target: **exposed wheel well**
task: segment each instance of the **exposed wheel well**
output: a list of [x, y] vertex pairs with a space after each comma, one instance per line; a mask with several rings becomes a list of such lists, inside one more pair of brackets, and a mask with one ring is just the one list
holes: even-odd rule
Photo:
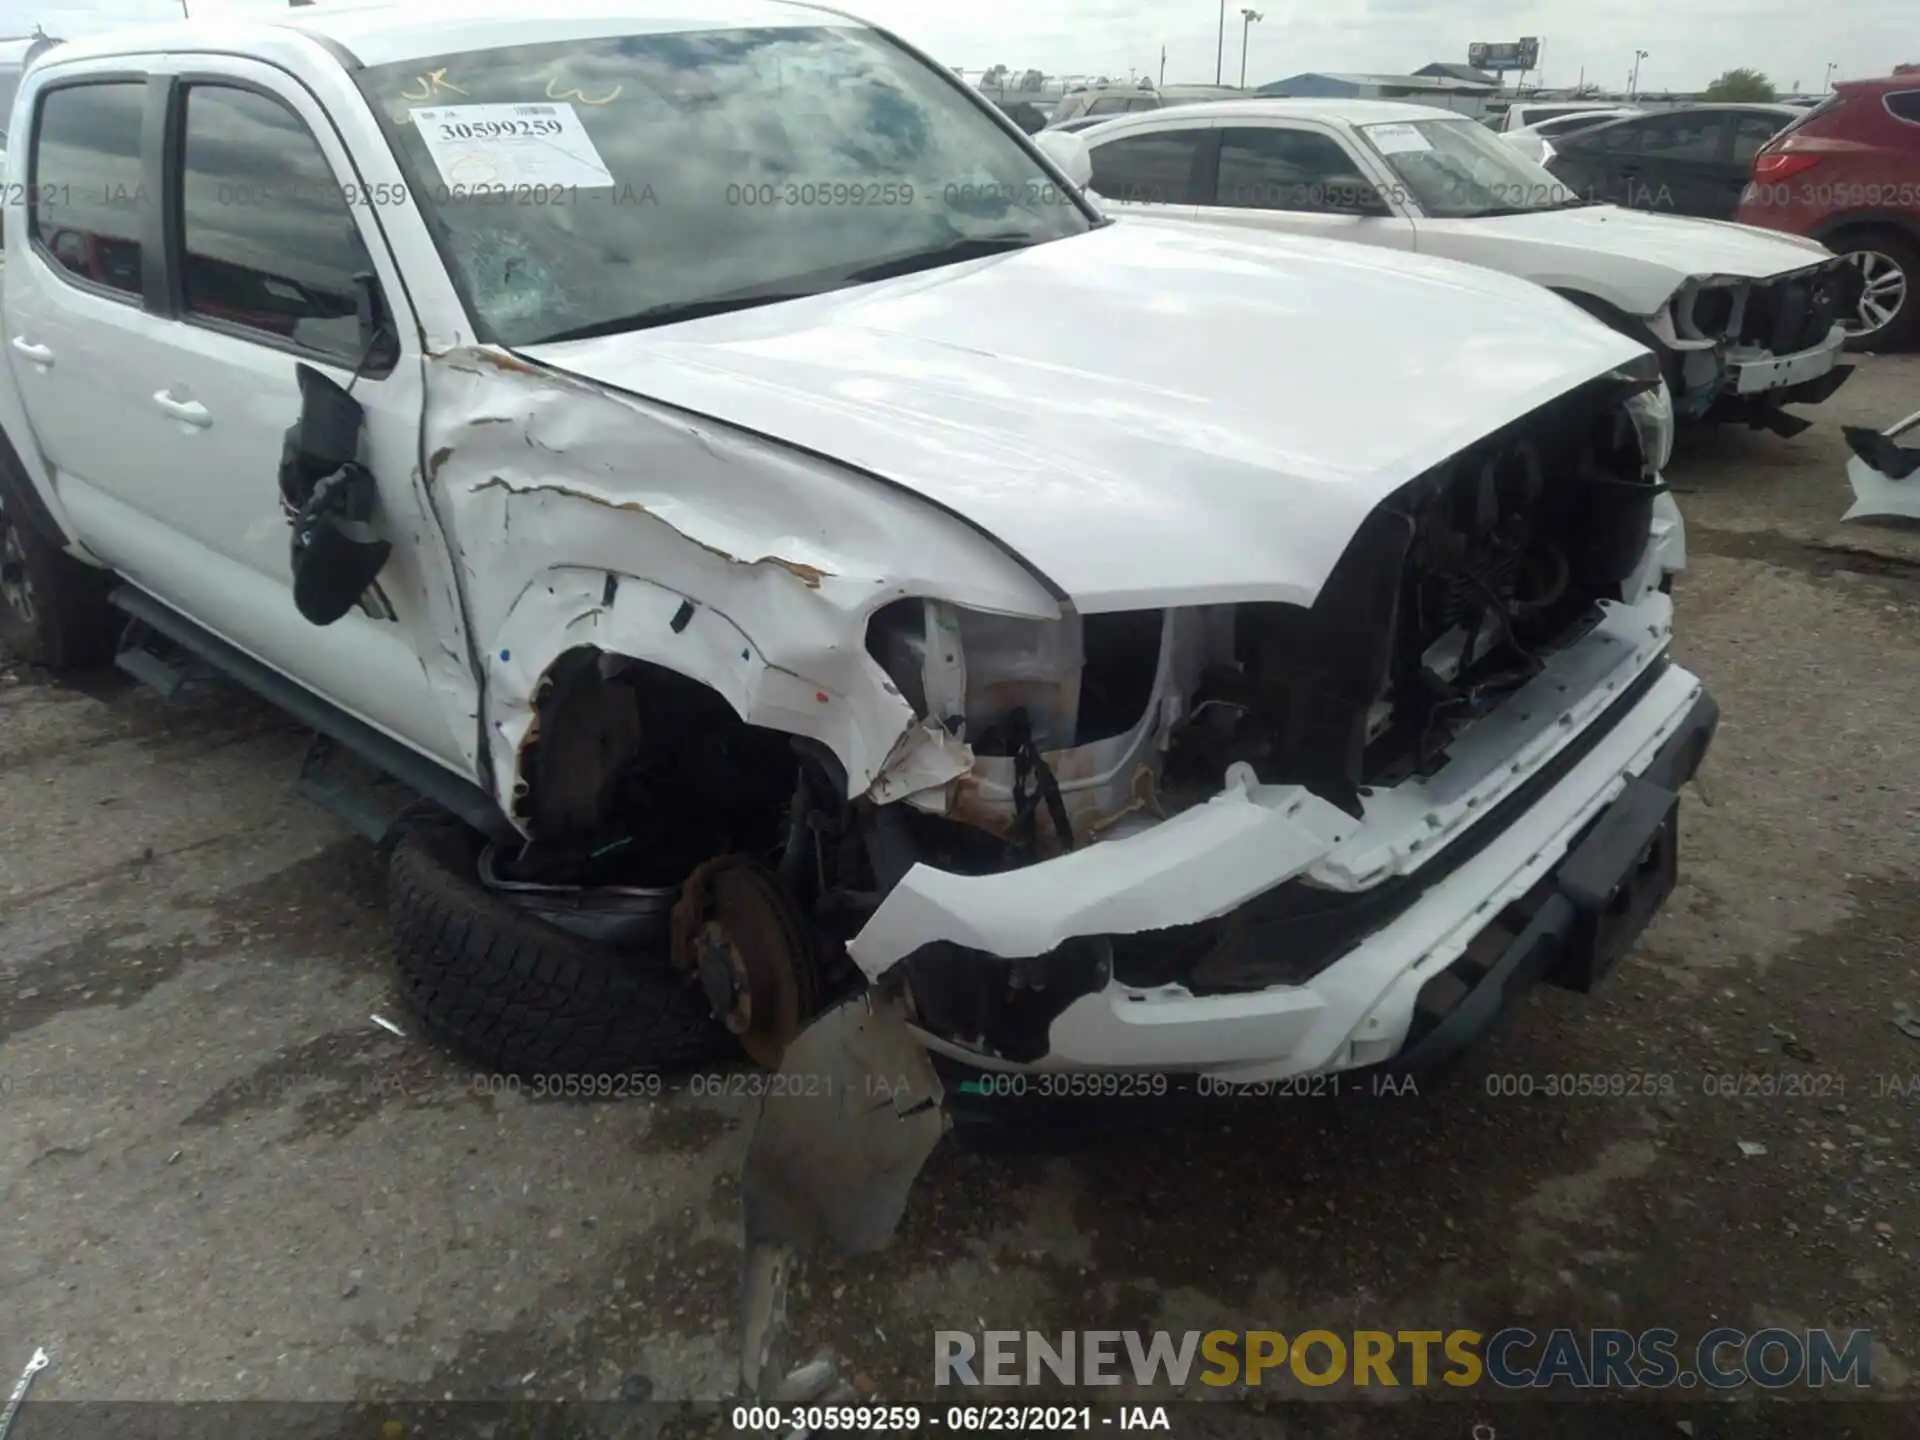
[[1920, 244], [1920, 220], [1898, 213], [1874, 212], [1873, 213], [1845, 215], [1824, 223], [1814, 231], [1812, 237], [1831, 248], [1836, 248], [1836, 242], [1864, 232], [1886, 230], [1902, 236], [1910, 244]]
[[565, 651], [547, 670], [535, 690], [536, 721], [521, 749], [513, 811], [537, 843], [594, 857], [610, 846], [630, 851], [645, 874], [626, 875], [635, 883], [677, 883], [693, 865], [715, 854], [759, 850], [778, 842], [783, 810], [793, 795], [797, 765], [792, 736], [746, 723], [714, 689], [659, 665], [588, 646]]

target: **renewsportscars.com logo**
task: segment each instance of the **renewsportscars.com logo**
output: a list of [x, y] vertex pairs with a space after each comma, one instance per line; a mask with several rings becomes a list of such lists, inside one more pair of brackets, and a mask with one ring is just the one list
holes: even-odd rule
[[934, 1332], [935, 1386], [1184, 1386], [1192, 1380], [1213, 1387], [1244, 1385], [1471, 1387], [1488, 1384], [1504, 1389], [1729, 1389], [1748, 1384], [1768, 1389], [1871, 1386], [1872, 1336], [1868, 1330], [1713, 1329], [1688, 1346], [1673, 1329], [1555, 1329], [1544, 1334], [1511, 1326], [1488, 1334], [1472, 1330], [1307, 1330], [1290, 1335], [1274, 1330], [1025, 1332], [1008, 1330]]

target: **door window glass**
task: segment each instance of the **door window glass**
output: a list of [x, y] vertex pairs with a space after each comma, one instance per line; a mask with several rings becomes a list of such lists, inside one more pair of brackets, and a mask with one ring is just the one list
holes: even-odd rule
[[1280, 128], [1229, 129], [1223, 132], [1215, 203], [1224, 207], [1349, 214], [1357, 207], [1365, 185], [1352, 158], [1338, 142], [1320, 133]]
[[188, 90], [182, 156], [182, 259], [185, 307], [189, 314], [230, 324], [355, 364], [361, 350], [353, 276], [371, 267], [348, 204], [324, 153], [298, 116], [280, 102], [252, 90], [220, 85], [194, 85]]
[[1736, 116], [1733, 121], [1732, 161], [1744, 168], [1749, 165], [1759, 150], [1778, 133], [1785, 123], [1784, 118], [1760, 113], [1751, 113]]
[[1606, 132], [1607, 148], [1614, 153], [1643, 155], [1652, 158], [1687, 161], [1712, 161], [1720, 158], [1721, 116], [1717, 113], [1697, 113], [1682, 111], [1613, 126]]
[[59, 86], [42, 95], [33, 146], [30, 233], [67, 275], [127, 296], [141, 294], [141, 238], [148, 211], [140, 159], [145, 83], [125, 81]]
[[1116, 201], [1151, 204], [1195, 204], [1191, 173], [1202, 141], [1209, 132], [1203, 129], [1157, 131], [1150, 134], [1121, 137], [1091, 149], [1092, 187], [1100, 196]]

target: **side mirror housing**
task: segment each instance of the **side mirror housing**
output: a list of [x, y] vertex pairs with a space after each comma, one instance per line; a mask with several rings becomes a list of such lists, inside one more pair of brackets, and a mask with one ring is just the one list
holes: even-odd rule
[[1078, 133], [1044, 129], [1036, 138], [1036, 142], [1043, 152], [1063, 171], [1076, 188], [1085, 189], [1091, 181], [1092, 169], [1089, 148]]
[[397, 360], [397, 343], [390, 315], [376, 276], [369, 271], [352, 275], [358, 333], [367, 368], [378, 371], [390, 368]]

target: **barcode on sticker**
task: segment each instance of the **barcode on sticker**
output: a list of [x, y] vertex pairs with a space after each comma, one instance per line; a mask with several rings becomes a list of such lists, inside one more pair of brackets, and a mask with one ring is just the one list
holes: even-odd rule
[[513, 113], [519, 115], [551, 115], [556, 113], [553, 106], [537, 105], [521, 105], [513, 107]]

